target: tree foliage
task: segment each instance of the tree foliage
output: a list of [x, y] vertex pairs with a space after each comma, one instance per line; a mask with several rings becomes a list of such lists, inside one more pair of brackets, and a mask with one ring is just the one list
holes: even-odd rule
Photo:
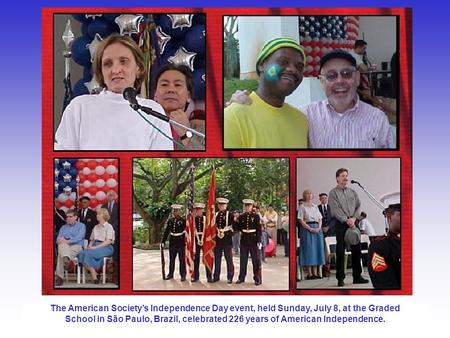
[[144, 224], [148, 224], [148, 242], [152, 244], [160, 241], [165, 223], [171, 212], [170, 204], [176, 203], [187, 206], [187, 189], [189, 182], [189, 169], [194, 166], [195, 196], [196, 201], [206, 203], [212, 169], [216, 168], [216, 196], [230, 199], [229, 210], [242, 209], [242, 198], [252, 198], [259, 204], [264, 206], [271, 203], [277, 208], [288, 204], [289, 170], [289, 159], [285, 158], [140, 158], [133, 161], [133, 207], [135, 212], [139, 213], [144, 220]]

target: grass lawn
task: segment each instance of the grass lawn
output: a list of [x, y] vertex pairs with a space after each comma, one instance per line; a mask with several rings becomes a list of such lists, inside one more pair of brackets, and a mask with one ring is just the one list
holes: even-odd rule
[[235, 78], [231, 79], [225, 79], [224, 82], [224, 102], [228, 102], [230, 98], [233, 93], [237, 90], [246, 90], [253, 91], [257, 89], [258, 83], [256, 80], [241, 80]]

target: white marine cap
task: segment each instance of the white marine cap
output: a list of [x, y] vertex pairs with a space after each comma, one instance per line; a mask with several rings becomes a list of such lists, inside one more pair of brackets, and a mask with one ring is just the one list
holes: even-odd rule
[[388, 209], [399, 211], [400, 211], [400, 192], [396, 191], [397, 192], [392, 192], [385, 194], [380, 197], [380, 200], [385, 208], [384, 212], [383, 213]]
[[229, 202], [229, 200], [225, 198], [221, 197], [220, 197], [216, 199], [217, 203], [222, 204], [228, 204]]
[[182, 209], [182, 205], [176, 204], [172, 204], [171, 207], [173, 210], [178, 210]]
[[203, 203], [194, 203], [193, 207], [196, 208], [201, 208], [201, 209], [205, 208], [205, 204]]
[[242, 200], [243, 204], [250, 204], [254, 205], [255, 204], [254, 200], [250, 199], [244, 199]]

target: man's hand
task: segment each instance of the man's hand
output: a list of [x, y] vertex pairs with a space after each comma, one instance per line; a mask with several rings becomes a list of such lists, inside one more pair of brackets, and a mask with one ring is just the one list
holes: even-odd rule
[[243, 90], [238, 90], [234, 93], [233, 93], [230, 99], [231, 100], [226, 103], [226, 106], [230, 105], [232, 103], [237, 103], [241, 104], [248, 105], [252, 104], [252, 100], [249, 97], [250, 92], [246, 90], [242, 91]]
[[[187, 127], [189, 127], [190, 126], [188, 118], [186, 114], [182, 109], [180, 109], [170, 112], [169, 117], [175, 121]], [[186, 129], [173, 125], [175, 126], [173, 126], [176, 132], [179, 136], [183, 136], [185, 134], [186, 130]]]
[[322, 229], [323, 234], [324, 233], [328, 233], [329, 229], [329, 226], [323, 226]]
[[349, 227], [349, 228], [353, 228], [355, 227], [355, 223], [356, 219], [357, 218], [353, 217], [348, 219], [347, 220], [346, 222]]

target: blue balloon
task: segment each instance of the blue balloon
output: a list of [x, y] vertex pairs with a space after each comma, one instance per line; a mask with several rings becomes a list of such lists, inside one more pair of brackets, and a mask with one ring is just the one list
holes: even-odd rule
[[70, 184], [63, 181], [65, 180], [59, 180], [58, 183], [59, 184], [58, 189], [61, 192], [63, 192], [63, 189]]
[[73, 58], [75, 62], [82, 66], [90, 66], [91, 62], [91, 57], [90, 52], [87, 46], [89, 43], [90, 45], [91, 40], [89, 36], [84, 35], [75, 39], [71, 47], [72, 54], [72, 58]]
[[173, 29], [172, 26], [172, 22], [170, 18], [167, 14], [164, 14], [159, 16], [159, 24], [164, 32], [170, 36], [174, 39], [183, 39], [186, 34], [188, 30], [188, 27], [178, 28]]
[[62, 180], [63, 176], [64, 176], [69, 172], [61, 167], [60, 171], [59, 172], [59, 178], [61, 178]]
[[94, 39], [95, 35], [98, 34], [102, 37], [103, 40], [105, 38], [117, 29], [113, 25], [107, 21], [100, 18], [96, 18], [98, 19], [92, 21], [89, 25], [88, 29], [88, 33], [91, 39]]
[[55, 190], [54, 193], [54, 198], [58, 198], [58, 197], [60, 193], [59, 189], [57, 190]]
[[78, 175], [78, 171], [76, 167], [72, 167], [69, 171], [69, 174], [74, 178]]
[[89, 94], [89, 90], [88, 89], [85, 85], [84, 83], [87, 82], [86, 79], [82, 78], [74, 85], [73, 90], [74, 97], [86, 94]]
[[185, 37], [184, 42], [184, 47], [191, 52], [194, 52], [200, 55], [204, 55], [205, 52], [206, 34], [205, 26], [201, 24], [190, 27]]
[[90, 67], [84, 67], [83, 72], [83, 77], [84, 79], [89, 81], [91, 80], [93, 75], [92, 74], [92, 67], [88, 66]]
[[93, 21], [89, 18], [86, 18], [85, 14], [73, 14], [72, 17], [76, 20], [82, 23], [87, 22]]
[[205, 24], [206, 22], [206, 15], [204, 14], [195, 14], [193, 18], [193, 23], [194, 25], [199, 24]]
[[201, 54], [200, 57], [198, 57], [196, 56], [194, 60], [194, 70], [197, 69], [205, 68], [205, 60], [203, 56]]
[[205, 84], [206, 80], [205, 75], [205, 70], [204, 68], [202, 69], [197, 69], [193, 72], [193, 76], [195, 89], [195, 99], [202, 100], [206, 99], [205, 98]]
[[88, 29], [90, 22], [83, 22], [81, 25], [81, 31], [82, 35], [88, 35]]
[[69, 186], [73, 189], [71, 190], [75, 191], [77, 187], [77, 183], [76, 180], [71, 180], [69, 184]]
[[115, 21], [115, 19], [119, 16], [121, 15], [119, 14], [103, 14], [103, 16], [102, 17], [107, 21], [112, 24], [116, 24]]
[[65, 160], [71, 164], [71, 166], [75, 165], [78, 160], [73, 158], [69, 158]]

